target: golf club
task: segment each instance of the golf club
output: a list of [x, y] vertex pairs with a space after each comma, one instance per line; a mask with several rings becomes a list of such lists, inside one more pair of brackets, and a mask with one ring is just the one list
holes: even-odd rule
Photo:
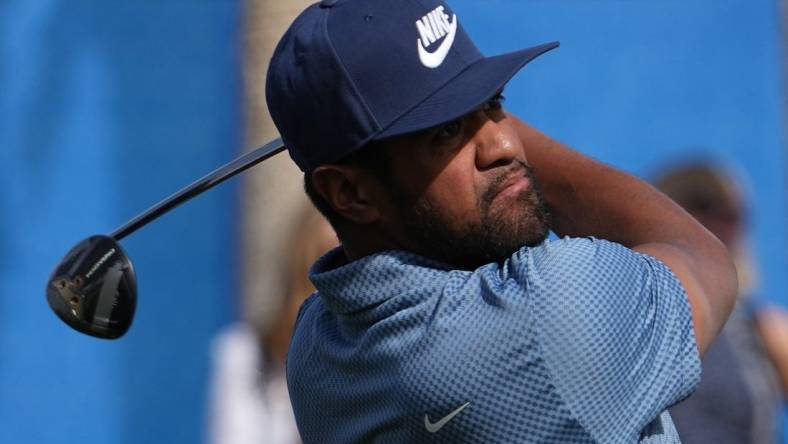
[[276, 139], [246, 154], [211, 172], [145, 211], [108, 235], [95, 235], [84, 240], [71, 249], [55, 267], [48, 280], [46, 290], [48, 303], [57, 316], [72, 328], [83, 333], [100, 338], [113, 339], [123, 336], [131, 325], [136, 307], [136, 277], [132, 261], [117, 242], [170, 210], [232, 177], [277, 154], [285, 149], [281, 139]]

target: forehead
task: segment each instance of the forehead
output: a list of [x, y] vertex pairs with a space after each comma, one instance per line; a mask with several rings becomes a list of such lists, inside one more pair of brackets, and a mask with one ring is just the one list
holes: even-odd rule
[[429, 154], [433, 150], [429, 149], [438, 143], [435, 139], [436, 134], [447, 125], [456, 122], [465, 121], [466, 125], [464, 126], [465, 134], [459, 144], [464, 144], [478, 129], [469, 124], [470, 118], [493, 101], [496, 101], [499, 105], [504, 101], [503, 92], [503, 87], [496, 92], [482, 104], [468, 112], [464, 115], [415, 132], [394, 136], [371, 142], [369, 146], [376, 146], [386, 151], [390, 158], [407, 156]]
[[410, 165], [419, 164], [430, 164], [438, 159], [431, 155], [433, 134], [438, 128], [431, 128], [419, 132], [396, 136], [375, 142], [377, 144], [377, 148], [390, 164], [394, 166], [402, 164]]

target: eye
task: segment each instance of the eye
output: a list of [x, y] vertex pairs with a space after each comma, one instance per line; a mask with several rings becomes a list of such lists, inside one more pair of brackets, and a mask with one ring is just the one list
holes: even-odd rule
[[440, 140], [450, 139], [457, 136], [461, 133], [462, 129], [462, 120], [458, 119], [447, 123], [441, 126], [436, 134], [436, 138]]

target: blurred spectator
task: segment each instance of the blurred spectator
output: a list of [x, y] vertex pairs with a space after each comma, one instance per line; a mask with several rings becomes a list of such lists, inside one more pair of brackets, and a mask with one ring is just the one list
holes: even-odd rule
[[654, 184], [690, 213], [727, 246], [737, 266], [739, 277], [739, 300], [728, 322], [704, 358], [702, 380], [695, 393], [683, 402], [673, 407], [670, 411], [684, 444], [773, 443], [777, 436], [777, 422], [788, 381], [788, 318], [782, 309], [765, 305], [753, 298], [757, 277], [744, 237], [745, 210], [740, 188], [723, 170], [703, 163], [687, 165], [665, 172]]
[[285, 295], [280, 311], [268, 328], [258, 330], [249, 322], [238, 323], [221, 332], [216, 339], [213, 349], [213, 368], [210, 410], [210, 443], [215, 444], [292, 444], [300, 442], [287, 391], [284, 369], [286, 354], [296, 316], [303, 300], [315, 290], [308, 278], [308, 269], [316, 259], [338, 243], [336, 236], [328, 223], [311, 205], [306, 205], [295, 223], [290, 238], [288, 255], [281, 258], [283, 272], [287, 274]]

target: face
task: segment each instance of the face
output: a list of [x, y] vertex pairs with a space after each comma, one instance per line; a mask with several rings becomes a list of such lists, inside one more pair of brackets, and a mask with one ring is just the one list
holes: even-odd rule
[[498, 95], [478, 110], [455, 121], [415, 134], [390, 139], [383, 142], [382, 147], [390, 160], [388, 174], [381, 179], [392, 203], [388, 216], [390, 229], [403, 247], [420, 254], [466, 269], [473, 269], [483, 264], [503, 260], [524, 245], [531, 246], [541, 243], [548, 233], [548, 214], [527, 161], [522, 143], [501, 105], [502, 97]]

